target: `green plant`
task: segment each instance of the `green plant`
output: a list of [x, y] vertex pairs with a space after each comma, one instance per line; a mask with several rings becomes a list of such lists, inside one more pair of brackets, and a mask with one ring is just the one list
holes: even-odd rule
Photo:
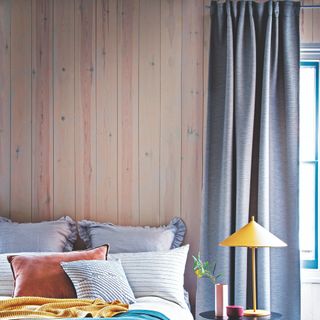
[[197, 257], [193, 256], [193, 261], [194, 261], [193, 265], [193, 269], [195, 274], [198, 278], [208, 278], [214, 284], [216, 283], [218, 279], [222, 277], [221, 273], [216, 275], [215, 273], [216, 269], [216, 264], [215, 262], [212, 266], [208, 261], [203, 262], [201, 259], [200, 252], [199, 252]]

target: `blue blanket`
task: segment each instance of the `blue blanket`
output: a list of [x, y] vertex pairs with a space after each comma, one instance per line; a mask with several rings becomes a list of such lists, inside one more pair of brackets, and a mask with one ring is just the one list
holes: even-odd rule
[[[156, 311], [146, 310], [129, 310], [129, 311], [122, 313], [119, 314], [113, 317], [107, 319], [111, 319], [118, 318], [122, 320], [171, 320], [161, 313]], [[62, 320], [85, 320], [89, 318], [87, 318], [65, 318]], [[97, 318], [90, 318], [93, 319], [99, 319]]]
[[171, 320], [161, 313], [156, 311], [144, 310], [129, 310], [128, 312], [122, 313], [115, 316], [112, 318], [119, 318], [122, 320]]

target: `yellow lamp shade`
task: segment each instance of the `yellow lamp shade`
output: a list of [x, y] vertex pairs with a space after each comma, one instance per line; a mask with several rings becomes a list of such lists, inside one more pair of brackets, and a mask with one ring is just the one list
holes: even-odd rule
[[260, 225], [254, 221], [254, 217], [252, 217], [250, 222], [246, 225], [218, 244], [221, 246], [236, 247], [248, 247], [252, 248], [256, 247], [284, 247], [288, 245]]

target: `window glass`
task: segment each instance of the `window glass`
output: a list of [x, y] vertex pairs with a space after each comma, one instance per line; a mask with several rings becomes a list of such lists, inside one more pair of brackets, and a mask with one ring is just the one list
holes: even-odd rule
[[314, 242], [315, 238], [315, 176], [315, 164], [301, 164], [300, 167], [300, 217], [301, 215], [300, 224], [300, 236], [301, 258], [304, 260], [315, 260], [315, 246]]
[[301, 110], [300, 115], [300, 160], [315, 160], [315, 152], [316, 140], [315, 142], [316, 132], [316, 105], [315, 84], [316, 70], [314, 66], [302, 66], [300, 73], [300, 106]]
[[309, 61], [305, 62], [301, 62], [300, 73], [300, 130], [299, 134], [300, 140], [300, 152], [299, 175], [300, 180], [299, 185], [299, 201], [300, 223], [300, 242], [301, 258], [303, 261], [303, 266], [307, 268], [318, 268], [318, 229], [318, 173], [318, 116], [319, 66], [319, 62], [315, 61]]

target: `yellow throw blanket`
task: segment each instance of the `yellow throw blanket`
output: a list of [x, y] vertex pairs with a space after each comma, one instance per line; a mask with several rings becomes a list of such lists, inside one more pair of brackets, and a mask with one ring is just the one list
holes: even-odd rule
[[0, 319], [23, 319], [46, 318], [82, 318], [87, 317], [110, 318], [119, 313], [126, 312], [129, 306], [118, 301], [116, 301], [109, 303], [99, 299], [93, 300], [69, 299], [59, 299], [36, 297], [19, 297], [16, 298], [0, 301]]

